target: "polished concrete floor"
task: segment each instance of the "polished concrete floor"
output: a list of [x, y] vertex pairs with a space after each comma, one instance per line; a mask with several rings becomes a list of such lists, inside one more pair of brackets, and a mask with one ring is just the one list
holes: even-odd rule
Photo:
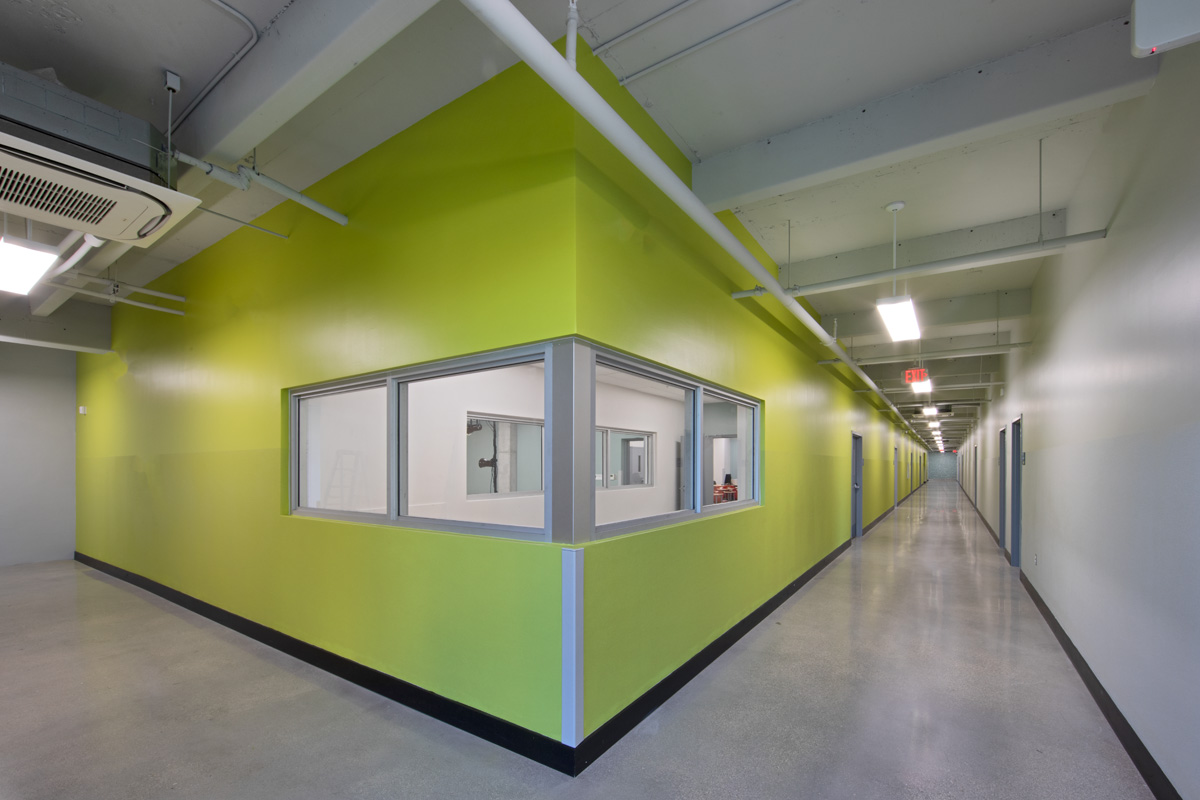
[[82, 565], [63, 562], [0, 569], [0, 800], [142, 798], [720, 798], [1030, 798], [1134, 800], [1151, 796], [1056, 641], [960, 490], [950, 481], [932, 481], [575, 780], [569, 778], [362, 690]]

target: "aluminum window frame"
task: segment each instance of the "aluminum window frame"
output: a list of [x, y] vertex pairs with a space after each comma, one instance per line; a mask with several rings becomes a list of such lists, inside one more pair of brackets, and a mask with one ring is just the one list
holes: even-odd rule
[[[703, 496], [700, 497], [702, 509], [700, 514], [713, 513], [713, 509], [720, 509], [716, 513], [761, 505], [761, 403], [728, 390], [705, 386], [704, 395], [747, 408], [751, 413], [751, 435], [748, 444], [752, 451], [747, 454], [747, 466], [751, 473], [750, 479], [747, 483], [754, 494], [748, 498], [728, 502], [703, 504]], [[697, 429], [699, 443], [703, 441], [703, 397], [699, 397], [697, 401], [699, 405]], [[697, 484], [703, 482], [703, 465], [697, 457], [696, 462], [697, 476]]]
[[[753, 508], [763, 505], [762, 401], [758, 399], [579, 337], [568, 337], [294, 387], [287, 390], [288, 428], [288, 513], [293, 516], [541, 542], [582, 543]], [[408, 514], [409, 385], [418, 381], [534, 363], [545, 365], [543, 428], [543, 525], [539, 528], [423, 517]], [[650, 464], [652, 484], [609, 486], [594, 486], [595, 431], [649, 434], [651, 458], [659, 456], [660, 432], [596, 425], [596, 366], [614, 369], [692, 392], [685, 406], [683, 465], [691, 479], [681, 509], [668, 513], [596, 525], [595, 496], [601, 492], [647, 488], [658, 484], [660, 464]], [[387, 390], [387, 432], [388, 508], [385, 514], [318, 509], [299, 506], [300, 402], [304, 399], [384, 386]], [[703, 503], [703, 409], [705, 396], [746, 407], [751, 413], [750, 451], [747, 458], [752, 496], [727, 503]], [[555, 464], [554, 452], [569, 453], [568, 463]], [[485, 502], [497, 496], [473, 495], [468, 498]], [[506, 416], [480, 413], [475, 415], [498, 420]], [[553, 529], [557, 512], [561, 530]], [[506, 493], [504, 497], [540, 493]], [[606, 471], [610, 453], [603, 454]], [[569, 418], [557, 419], [567, 409]], [[561, 510], [568, 509], [569, 522]]]
[[[658, 436], [656, 432], [623, 428], [601, 426], [597, 425], [593, 430], [598, 433], [602, 433], [605, 442], [603, 456], [604, 477], [601, 486], [594, 487], [598, 490], [609, 491], [634, 489], [653, 488], [656, 484], [658, 466], [654, 460], [657, 456]], [[643, 437], [646, 441], [647, 473], [649, 477], [648, 481], [641, 484], [621, 484], [609, 485], [607, 476], [611, 465], [611, 442], [609, 436], [614, 433], [621, 434], [630, 434], [636, 437]]]

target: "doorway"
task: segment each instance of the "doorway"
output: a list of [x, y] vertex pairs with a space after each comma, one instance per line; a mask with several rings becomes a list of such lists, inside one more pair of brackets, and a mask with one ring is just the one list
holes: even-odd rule
[[999, 432], [998, 507], [998, 543], [1001, 549], [1006, 549], [1006, 524], [1007, 498], [1006, 494], [1007, 486], [1007, 455], [1006, 451], [1007, 443], [1007, 431], [1003, 427]]
[[1019, 567], [1021, 562], [1022, 478], [1024, 456], [1023, 449], [1023, 427], [1021, 419], [1017, 419], [1012, 424], [1011, 479], [1011, 518], [1010, 522], [1011, 538], [1009, 551], [1011, 565]]
[[894, 484], [894, 491], [893, 508], [897, 508], [899, 501], [899, 459], [898, 448], [894, 448], [893, 470]]
[[978, 469], [979, 465], [978, 450], [978, 444], [973, 447], [973, 458], [972, 475], [973, 483], [972, 500], [978, 509], [979, 504], [978, 493]]
[[852, 486], [851, 499], [852, 503], [851, 516], [851, 537], [854, 538], [863, 536], [863, 499], [862, 495], [863, 477], [863, 441], [860, 435], [852, 434]]

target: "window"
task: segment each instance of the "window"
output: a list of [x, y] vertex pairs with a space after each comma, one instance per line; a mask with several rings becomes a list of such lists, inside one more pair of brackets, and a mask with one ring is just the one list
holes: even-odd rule
[[407, 516], [541, 529], [544, 520], [543, 477], [543, 434], [545, 371], [541, 362], [448, 375], [407, 383]]
[[387, 514], [387, 388], [383, 385], [304, 397], [299, 400], [299, 438], [300, 446], [298, 483], [299, 505], [304, 508]]
[[748, 405], [704, 392], [703, 412], [702, 486], [711, 488], [711, 492], [705, 491], [702, 502], [709, 505], [754, 499], [753, 464], [754, 436], [754, 409]]
[[754, 504], [758, 501], [757, 448], [759, 407], [756, 401], [578, 339], [570, 338], [291, 390], [291, 509], [298, 514], [458, 532], [560, 542], [582, 542]]
[[471, 414], [467, 420], [467, 452], [466, 463], [468, 495], [495, 494], [522, 492], [540, 492], [543, 488], [543, 423], [529, 421], [523, 422], [488, 418]]
[[691, 412], [694, 390], [604, 364], [597, 364], [595, 390], [596, 525], [601, 525], [678, 512], [690, 506], [690, 472], [685, 466], [684, 449], [690, 451]]

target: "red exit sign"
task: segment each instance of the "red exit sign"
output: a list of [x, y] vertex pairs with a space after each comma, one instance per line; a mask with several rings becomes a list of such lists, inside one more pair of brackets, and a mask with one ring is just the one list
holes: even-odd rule
[[929, 380], [926, 368], [914, 368], [905, 371], [905, 380], [906, 384], [910, 384]]

